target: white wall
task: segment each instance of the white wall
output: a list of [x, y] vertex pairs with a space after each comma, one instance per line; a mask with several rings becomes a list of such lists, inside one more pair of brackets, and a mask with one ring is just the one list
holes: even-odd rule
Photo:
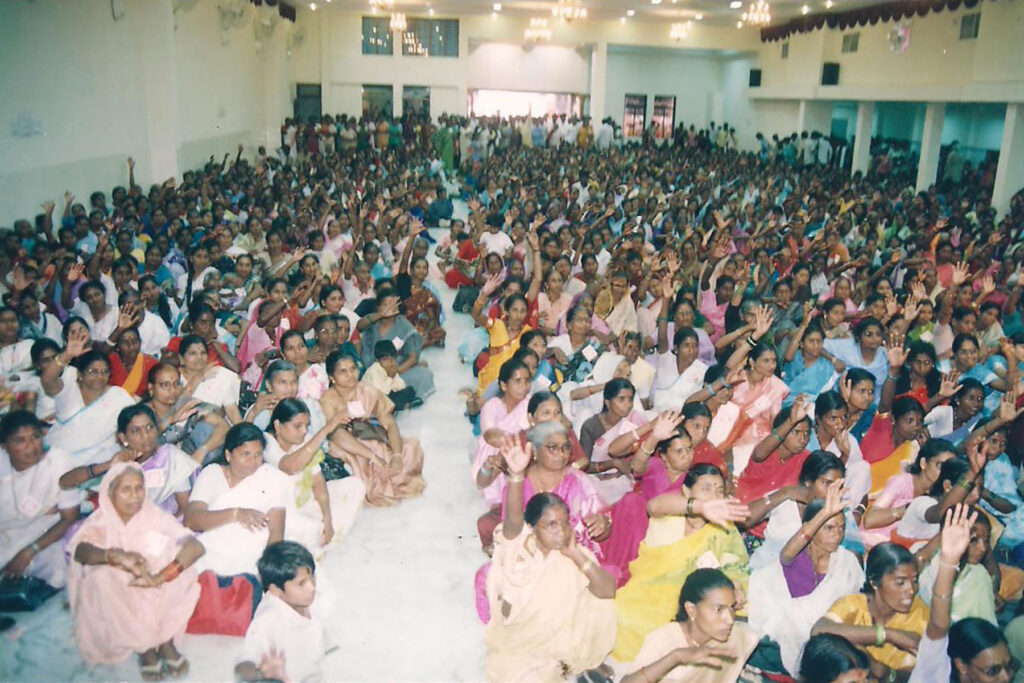
[[[109, 0], [48, 0], [44, 2], [0, 2], [0, 190], [0, 225], [8, 225], [17, 218], [31, 217], [46, 198], [57, 202], [59, 211], [66, 188], [86, 203], [90, 192], [127, 184], [126, 157], [135, 157], [138, 183], [160, 182], [202, 162], [211, 154], [221, 155], [243, 142], [252, 148], [276, 129], [288, 108], [287, 77], [284, 58], [284, 19], [258, 53], [252, 24], [229, 30], [227, 45], [222, 45], [217, 4], [205, 1], [175, 17], [171, 0], [123, 0], [123, 17], [114, 21]], [[26, 137], [14, 135], [15, 122], [22, 118], [38, 124], [38, 133]], [[249, 18], [257, 15], [254, 7], [247, 4]]]
[[694, 124], [699, 128], [712, 121], [714, 96], [722, 91], [723, 83], [721, 60], [713, 56], [692, 56], [681, 50], [621, 48], [610, 45], [608, 51], [605, 113], [621, 123], [626, 94], [647, 94], [646, 125], [652, 121], [654, 99], [656, 95], [676, 96], [675, 113], [676, 123]]
[[527, 47], [518, 44], [484, 43], [470, 46], [467, 62], [467, 88], [562, 93], [589, 93], [589, 72], [590, 48], [575, 49], [570, 47], [554, 45], [539, 45]]

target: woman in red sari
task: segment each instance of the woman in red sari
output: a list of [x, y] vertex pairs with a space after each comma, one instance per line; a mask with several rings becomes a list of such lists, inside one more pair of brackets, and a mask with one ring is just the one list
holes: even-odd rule
[[938, 359], [934, 348], [929, 342], [917, 341], [910, 345], [905, 361], [901, 365], [894, 365], [891, 357], [889, 374], [897, 376], [895, 390], [896, 396], [910, 396], [916, 400], [928, 411], [945, 399], [940, 399], [930, 403], [939, 393], [942, 377], [937, 367]]
[[[799, 481], [799, 473], [810, 452], [806, 448], [809, 441], [811, 424], [808, 414], [810, 406], [801, 395], [790, 407], [781, 410], [774, 422], [772, 432], [759, 442], [752, 453], [750, 461], [737, 481], [735, 495], [742, 503], [750, 504], [763, 499], [770, 509], [770, 495], [783, 487], [796, 485]], [[756, 513], [752, 505], [751, 514]]]
[[150, 369], [158, 363], [156, 359], [141, 353], [141, 338], [137, 327], [130, 327], [121, 331], [120, 327], [111, 336], [118, 335], [115, 346], [115, 350], [109, 354], [108, 358], [110, 365], [110, 385], [122, 387], [125, 391], [137, 397], [145, 396], [148, 387], [147, 380]]

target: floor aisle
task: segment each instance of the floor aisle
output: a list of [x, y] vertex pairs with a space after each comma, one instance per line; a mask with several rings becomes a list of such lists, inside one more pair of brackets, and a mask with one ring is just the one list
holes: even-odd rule
[[[473, 439], [456, 392], [473, 381], [468, 367], [459, 362], [455, 348], [472, 326], [468, 315], [451, 313], [452, 294], [440, 286], [447, 317], [448, 343], [444, 350], [430, 349], [423, 353], [435, 375], [437, 393], [419, 409], [398, 418], [403, 436], [421, 439], [425, 455], [426, 490], [421, 497], [387, 509], [365, 508], [349, 536], [333, 549], [320, 567], [338, 591], [338, 608], [328, 629], [337, 647], [327, 658], [328, 681], [478, 681], [483, 679], [483, 630], [475, 615], [472, 590], [473, 574], [485, 559], [476, 536], [475, 519], [482, 509], [481, 500], [469, 480], [468, 458]], [[35, 614], [19, 618], [19, 633], [0, 635], [0, 681], [85, 681], [140, 680], [134, 659], [115, 667], [84, 667], [74, 647], [70, 614], [56, 598]], [[186, 637], [182, 650], [193, 662], [189, 681], [232, 681], [234, 660], [240, 641], [232, 637]], [[439, 238], [445, 231], [432, 231]]]

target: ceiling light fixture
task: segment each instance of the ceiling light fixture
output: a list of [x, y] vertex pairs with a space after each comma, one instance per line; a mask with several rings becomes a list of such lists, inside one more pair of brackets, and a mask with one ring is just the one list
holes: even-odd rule
[[732, 9], [738, 9], [742, 7], [742, 0], [732, 0], [728, 6]]
[[625, 24], [627, 20], [625, 16], [624, 16], [620, 18], [620, 23], [624, 25]]
[[660, 5], [662, 1], [663, 0], [651, 0], [651, 4], [654, 5]]
[[749, 5], [748, 9], [742, 16], [742, 21], [746, 23], [761, 26], [770, 24], [772, 19], [771, 15], [770, 6], [766, 0], [757, 0]]
[[391, 31], [404, 32], [407, 27], [406, 17], [404, 13], [397, 12], [399, 13], [391, 13], [389, 26]]
[[586, 19], [588, 15], [588, 9], [582, 5], [581, 0], [558, 0], [557, 5], [552, 8], [552, 16], [566, 22], [571, 22], [578, 19]]
[[631, 17], [635, 16], [635, 12], [636, 13], [634, 9], [630, 9], [626, 11], [626, 16]]
[[810, 7], [807, 5], [803, 5], [801, 9], [801, 13], [806, 16], [810, 11]]
[[826, 0], [826, 1], [825, 5], [826, 9], [831, 9], [834, 5], [834, 4], [833, 0]]
[[394, 0], [369, 0], [369, 4], [372, 11], [389, 11], [394, 8]]
[[699, 13], [695, 15], [694, 19], [697, 21], [702, 21], [703, 17], [703, 13]]
[[497, 2], [492, 5], [494, 13], [495, 12], [500, 12], [502, 9], [502, 3], [498, 2]]
[[311, 2], [310, 4], [309, 2], [309, 9], [312, 11], [316, 11], [317, 9], [317, 5], [315, 2]]
[[740, 29], [743, 27], [743, 22], [741, 21], [737, 21], [736, 26], [739, 30]]
[[551, 31], [548, 24], [548, 19], [541, 17], [532, 17], [530, 21], [529, 27], [524, 30], [524, 41], [536, 43], [542, 41], [546, 41], [551, 39]]

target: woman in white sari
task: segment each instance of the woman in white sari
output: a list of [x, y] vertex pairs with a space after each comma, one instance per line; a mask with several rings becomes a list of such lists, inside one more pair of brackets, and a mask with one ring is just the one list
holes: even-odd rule
[[60, 476], [71, 465], [67, 452], [56, 448], [43, 450], [42, 429], [45, 425], [31, 412], [19, 410], [7, 414], [0, 423], [0, 443], [4, 444], [0, 457], [0, 480], [4, 485], [0, 503], [0, 574], [4, 577], [34, 576], [59, 589], [65, 584], [66, 564], [59, 540], [78, 517], [82, 493], [76, 490], [62, 490], [58, 483]]
[[231, 427], [225, 440], [225, 464], [214, 463], [204, 468], [195, 482], [184, 520], [186, 526], [196, 532], [207, 551], [196, 567], [200, 571], [211, 570], [222, 577], [245, 573], [256, 574], [258, 560], [267, 544], [283, 540], [286, 514], [292, 487], [286, 475], [276, 468], [264, 462], [265, 437], [253, 424], [243, 423]]
[[[575, 433], [579, 434], [587, 421], [604, 410], [603, 390], [607, 383], [617, 378], [631, 379], [631, 367], [624, 357], [616, 353], [610, 351], [601, 355], [597, 360], [589, 377], [582, 382], [565, 381], [557, 393], [563, 404], [569, 406], [569, 416]], [[634, 399], [634, 410], [641, 412], [643, 407], [638, 396]]]
[[266, 461], [288, 475], [292, 488], [287, 517], [286, 539], [301, 543], [315, 555], [334, 540], [350, 530], [361, 508], [365, 494], [365, 486], [359, 478], [349, 476], [327, 482], [320, 469], [320, 464], [326, 457], [323, 447], [329, 435], [346, 420], [346, 414], [339, 411], [310, 438], [309, 434], [310, 415], [308, 406], [298, 398], [286, 398], [277, 404], [270, 418], [267, 432]]
[[[75, 329], [69, 337], [67, 348], [41, 368], [41, 383], [47, 395], [54, 397], [56, 406], [56, 420], [46, 437], [46, 444], [52, 448], [61, 448], [70, 454], [72, 467], [104, 462], [118, 449], [116, 438], [117, 416], [122, 409], [135, 403], [135, 399], [120, 387], [109, 386], [110, 370], [108, 356], [98, 351], [88, 351], [89, 336], [83, 329]], [[75, 365], [67, 366], [73, 359]]]
[[863, 585], [864, 575], [856, 555], [840, 547], [845, 532], [843, 480], [839, 479], [829, 485], [826, 497], [809, 502], [803, 513], [803, 524], [784, 547], [778, 560], [753, 572], [750, 581], [749, 623], [754, 629], [778, 643], [783, 664], [788, 672], [795, 673], [799, 670], [799, 658], [814, 625], [840, 597], [856, 592]]
[[617, 272], [610, 275], [608, 288], [600, 292], [595, 303], [595, 311], [597, 316], [602, 318], [616, 336], [629, 331], [635, 331], [639, 329], [639, 322], [635, 306], [630, 294], [629, 276], [624, 272]]
[[242, 417], [238, 408], [241, 380], [238, 374], [218, 365], [213, 365], [208, 362], [207, 342], [199, 335], [186, 335], [180, 342], [179, 353], [182, 360], [181, 379], [184, 386], [183, 395], [189, 395], [195, 400], [221, 408], [231, 425], [242, 423]]
[[[584, 423], [580, 431], [580, 443], [584, 453], [589, 460], [588, 473], [596, 475], [596, 484], [603, 500], [610, 505], [614, 504], [633, 488], [634, 479], [628, 458], [633, 447], [638, 445], [638, 441], [620, 450], [611, 450], [612, 443], [620, 436], [634, 432], [649, 422], [637, 408], [636, 390], [628, 379], [614, 378], [602, 387], [603, 409]], [[627, 377], [629, 373], [628, 363], [623, 359], [619, 364], [620, 369], [624, 367]]]
[[64, 488], [78, 487], [89, 482], [122, 462], [134, 462], [142, 468], [147, 498], [158, 507], [180, 519], [188, 503], [193, 475], [199, 467], [197, 461], [173, 444], [160, 444], [157, 418], [152, 408], [144, 404], [136, 404], [124, 408], [117, 417], [117, 438], [121, 449], [107, 462], [74, 468], [62, 476], [60, 481]]

